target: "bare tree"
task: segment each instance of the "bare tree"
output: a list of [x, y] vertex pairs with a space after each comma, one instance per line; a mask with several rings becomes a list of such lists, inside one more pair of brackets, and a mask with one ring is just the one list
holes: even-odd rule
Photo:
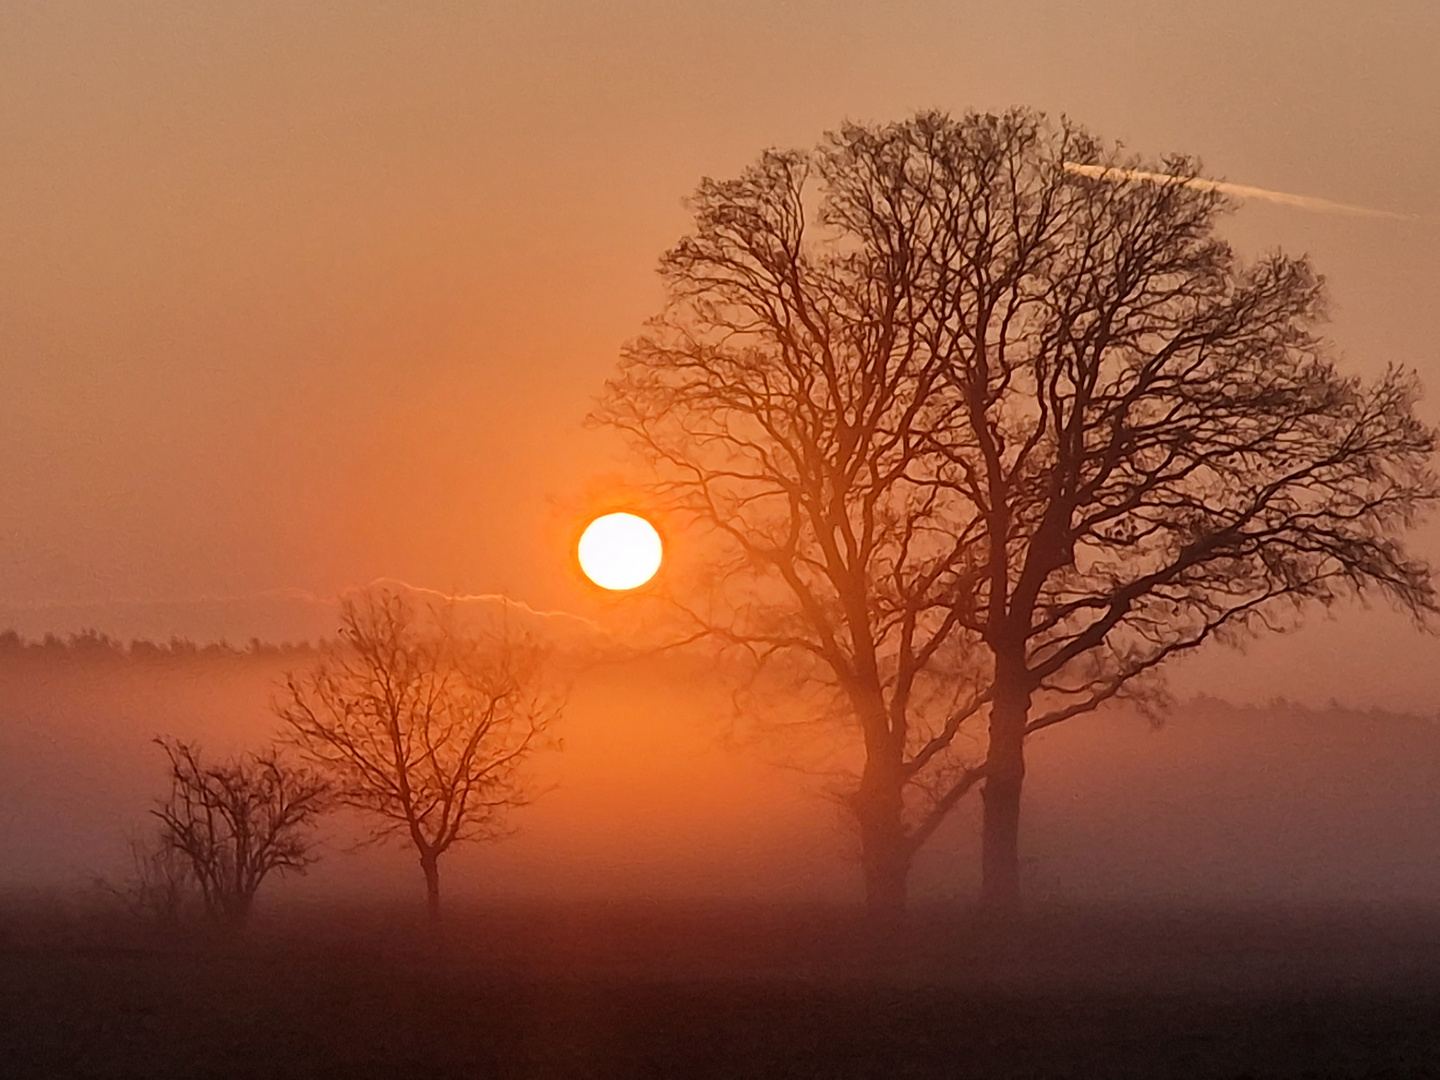
[[426, 882], [428, 910], [432, 920], [440, 915], [438, 860], [456, 842], [498, 839], [509, 834], [508, 812], [529, 802], [533, 791], [523, 767], [561, 713], [564, 697], [545, 679], [545, 651], [508, 624], [468, 633], [457, 624], [452, 608], [419, 609], [399, 591], [371, 590], [343, 602], [339, 644], [325, 651], [308, 672], [290, 675], [277, 711], [303, 755], [333, 780], [340, 803], [379, 819], [372, 840], [401, 835], [415, 848]]
[[[328, 784], [313, 773], [285, 762], [273, 749], [245, 755], [219, 765], [203, 765], [198, 747], [176, 740], [156, 739], [169, 760], [171, 793], [153, 813], [159, 819], [161, 848], [182, 858], [199, 889], [208, 915], [238, 928], [248, 921], [259, 886], [272, 872], [303, 871], [313, 862], [311, 828], [328, 806]], [[164, 872], [157, 885], [179, 889], [184, 883], [174, 875], [173, 859], [167, 858], [149, 869]]]
[[154, 837], [134, 837], [128, 843], [131, 864], [129, 876], [117, 881], [107, 878], [96, 878], [96, 885], [105, 894], [117, 901], [128, 915], [167, 931], [174, 931], [182, 925], [198, 903], [198, 885], [192, 872], [189, 858], [177, 848], [165, 842], [163, 834], [157, 831]]
[[[1393, 367], [1374, 384], [1338, 373], [1316, 328], [1324, 316], [1324, 285], [1305, 261], [1276, 254], [1245, 265], [1213, 230], [1229, 204], [1185, 157], [1143, 162], [1071, 125], [1018, 110], [1001, 116], [922, 114], [896, 125], [846, 125], [811, 154], [767, 154], [737, 182], [704, 182], [696, 199], [698, 229], [662, 262], [673, 298], [654, 331], [630, 349], [601, 418], [622, 427], [657, 467], [657, 490], [726, 534], [747, 558], [730, 569], [786, 582], [792, 602], [765, 643], [820, 656], [865, 717], [864, 681], [854, 677], [855, 627], [899, 627], [894, 663], [924, 655], [904, 635], [943, 628], [943, 642], [970, 652], [969, 685], [938, 730], [941, 741], [979, 707], [987, 723], [987, 754], [937, 795], [941, 809], [984, 778], [983, 900], [996, 909], [1018, 900], [1018, 834], [1026, 736], [1120, 696], [1140, 694], [1164, 660], [1215, 638], [1228, 640], [1290, 620], [1303, 606], [1374, 591], [1420, 618], [1437, 608], [1427, 565], [1407, 554], [1400, 537], [1438, 490], [1428, 465], [1436, 436], [1414, 417], [1415, 378]], [[893, 708], [885, 726], [862, 718], [867, 754], [897, 731]], [[918, 528], [888, 500], [900, 491], [928, 510]], [[900, 542], [875, 558], [863, 540], [887, 528]], [[885, 482], [856, 488], [867, 467]], [[930, 741], [908, 761], [929, 765]], [[750, 627], [751, 606], [731, 616]]]
[[[886, 918], [903, 909], [912, 856], [979, 775], [953, 749], [962, 724], [982, 703], [975, 679], [968, 678], [955, 589], [968, 577], [971, 536], [955, 526], [974, 515], [935, 467], [929, 435], [954, 407], [944, 364], [918, 335], [930, 299], [905, 221], [872, 243], [856, 244], [851, 189], [860, 181], [836, 155], [770, 152], [736, 181], [704, 181], [692, 201], [696, 228], [661, 260], [670, 303], [645, 336], [631, 344], [595, 418], [622, 431], [654, 468], [652, 497], [657, 506], [701, 524], [715, 541], [711, 579], [684, 602], [700, 632], [749, 656], [756, 671], [780, 669], [809, 691], [817, 712], [843, 714], [862, 759], [845, 798], [859, 829], [867, 905]], [[823, 195], [817, 224], [810, 220], [807, 185], [818, 179]]]
[[1374, 591], [1420, 619], [1437, 609], [1428, 566], [1407, 553], [1399, 537], [1438, 492], [1429, 464], [1436, 434], [1415, 418], [1416, 379], [1393, 366], [1372, 384], [1338, 372], [1317, 329], [1325, 310], [1324, 285], [1305, 260], [1273, 253], [1247, 265], [1214, 233], [1218, 217], [1232, 208], [1185, 157], [1148, 162], [1126, 157], [1078, 129], [1026, 112], [953, 121], [934, 115], [873, 129], [847, 129], [840, 141], [890, 163], [891, 196], [877, 207], [892, 229], [930, 207], [937, 240], [924, 248], [937, 288], [923, 333], [961, 403], [933, 433], [951, 481], [986, 524], [975, 549], [975, 589], [958, 595], [962, 622], [988, 647], [992, 688], [984, 779], [983, 899], [992, 909], [1012, 909], [1018, 899], [1018, 834], [1026, 736], [1154, 684], [1141, 678], [1178, 653], [1293, 621], [1302, 607]]

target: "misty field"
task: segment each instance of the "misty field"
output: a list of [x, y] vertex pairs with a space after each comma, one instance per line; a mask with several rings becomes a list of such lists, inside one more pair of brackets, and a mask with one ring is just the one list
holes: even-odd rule
[[1031, 831], [1033, 906], [1020, 927], [1001, 934], [970, 916], [975, 817], [958, 815], [922, 870], [915, 914], [899, 939], [875, 939], [861, 927], [852, 853], [833, 806], [748, 753], [717, 745], [685, 669], [649, 663], [597, 674], [576, 696], [565, 751], [546, 762], [554, 788], [525, 812], [516, 838], [455, 855], [446, 915], [436, 936], [423, 932], [421, 880], [411, 857], [393, 847], [355, 853], [335, 834], [311, 874], [268, 884], [244, 941], [145, 930], [90, 879], [124, 880], [125, 837], [143, 828], [165, 774], [150, 735], [167, 729], [221, 748], [266, 734], [266, 700], [288, 658], [269, 654], [128, 655], [46, 648], [13, 651], [0, 667], [8, 693], [0, 708], [0, 855], [11, 884], [0, 902], [0, 1077], [99, 1077], [1398, 1077], [1440, 1076], [1440, 866], [1435, 859], [1440, 803], [1440, 729], [1429, 717], [1194, 700], [1157, 727], [1119, 711], [1037, 742]]
[[844, 908], [664, 907], [631, 903], [474, 909], [454, 914], [434, 939], [410, 931], [404, 911], [310, 911], [264, 922], [244, 945], [142, 940], [93, 923], [10, 910], [0, 956], [0, 1055], [7, 1077], [148, 1077], [1424, 1077], [1440, 1073], [1440, 917], [1390, 910], [1183, 914], [1138, 910], [1038, 912], [1008, 933], [986, 929], [957, 911], [919, 913], [899, 941], [872, 940]]

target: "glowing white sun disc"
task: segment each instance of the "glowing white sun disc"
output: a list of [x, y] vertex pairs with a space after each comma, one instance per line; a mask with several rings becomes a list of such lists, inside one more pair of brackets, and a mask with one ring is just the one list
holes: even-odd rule
[[648, 582], [659, 569], [662, 559], [662, 543], [657, 531], [647, 520], [635, 514], [620, 512], [603, 515], [591, 522], [579, 539], [578, 556], [582, 570], [591, 581], [605, 589], [618, 591], [636, 588]]

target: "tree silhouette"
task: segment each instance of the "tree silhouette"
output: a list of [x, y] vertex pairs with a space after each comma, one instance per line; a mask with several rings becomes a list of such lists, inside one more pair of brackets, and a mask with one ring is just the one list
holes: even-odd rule
[[826, 186], [827, 215], [838, 208], [850, 179], [844, 163], [830, 154], [771, 153], [733, 182], [703, 182], [693, 200], [695, 229], [662, 259], [671, 302], [647, 334], [631, 344], [595, 418], [624, 432], [655, 468], [654, 503], [704, 524], [716, 543], [708, 592], [691, 595], [686, 610], [704, 632], [750, 656], [757, 670], [779, 668], [841, 707], [864, 755], [846, 800], [858, 826], [867, 902], [873, 913], [888, 917], [903, 908], [912, 855], [979, 775], [952, 751], [962, 725], [981, 705], [976, 680], [968, 678], [955, 591], [967, 574], [970, 537], [954, 525], [974, 515], [936, 471], [929, 432], [945, 424], [955, 396], [945, 389], [945, 363], [918, 336], [925, 301], [912, 258], [895, 245], [812, 244], [807, 234], [806, 181], [817, 173]]
[[1125, 158], [1078, 129], [1017, 112], [954, 122], [935, 116], [844, 135], [859, 159], [890, 162], [876, 212], [893, 229], [933, 210], [923, 234], [928, 273], [946, 286], [934, 292], [927, 335], [961, 404], [934, 433], [948, 477], [986, 524], [976, 546], [976, 588], [959, 596], [962, 620], [989, 648], [992, 686], [985, 776], [982, 899], [994, 909], [1012, 909], [1018, 898], [1018, 834], [1025, 737], [1143, 686], [1136, 680], [1179, 652], [1291, 621], [1303, 606], [1373, 591], [1420, 618], [1437, 609], [1428, 566], [1408, 554], [1398, 537], [1438, 491], [1429, 466], [1436, 435], [1414, 417], [1415, 378], [1393, 367], [1372, 384], [1338, 373], [1317, 330], [1325, 311], [1324, 285], [1305, 260], [1273, 253], [1247, 265], [1213, 232], [1228, 200], [1194, 180], [1199, 167], [1184, 157], [1151, 162]]
[[[1246, 265], [1213, 231], [1231, 203], [1197, 179], [1194, 160], [1130, 158], [1073, 125], [1020, 109], [1000, 116], [922, 114], [887, 126], [845, 125], [810, 153], [768, 152], [736, 182], [704, 181], [695, 199], [696, 227], [661, 263], [671, 294], [665, 312], [628, 351], [599, 418], [622, 429], [653, 465], [655, 493], [727, 537], [736, 556], [724, 569], [772, 602], [743, 601], [709, 625], [735, 641], [817, 657], [853, 705], [872, 767], [893, 791], [897, 756], [908, 782], [945, 752], [959, 724], [978, 709], [987, 727], [986, 757], [932, 793], [940, 811], [984, 778], [983, 900], [1005, 910], [1018, 900], [1018, 845], [1025, 737], [1119, 696], [1154, 692], [1148, 675], [1177, 653], [1286, 622], [1303, 606], [1374, 591], [1420, 618], [1436, 609], [1427, 566], [1407, 553], [1399, 537], [1438, 490], [1428, 466], [1436, 436], [1414, 417], [1415, 378], [1393, 367], [1372, 384], [1337, 372], [1319, 333], [1325, 289], [1306, 261], [1275, 254]], [[970, 679], [930, 740], [914, 744], [900, 689], [937, 634], [943, 651], [969, 652], [956, 677]], [[923, 825], [905, 834], [910, 849], [927, 834]]]
[[165, 842], [165, 830], [163, 825], [154, 836], [134, 837], [127, 842], [132, 870], [127, 876], [118, 880], [97, 877], [96, 886], [120, 904], [129, 915], [169, 932], [179, 929], [197, 900], [197, 883], [189, 857], [177, 847]]
[[439, 858], [456, 842], [497, 839], [509, 834], [508, 812], [530, 801], [531, 788], [522, 768], [562, 709], [562, 697], [544, 679], [544, 651], [509, 625], [470, 633], [461, 629], [449, 608], [418, 609], [400, 592], [373, 589], [343, 602], [338, 644], [326, 647], [309, 671], [288, 676], [283, 700], [276, 707], [300, 753], [332, 780], [338, 801], [379, 820], [371, 839], [402, 836], [415, 848], [426, 882], [430, 918], [439, 918]]
[[[264, 880], [273, 872], [304, 871], [313, 861], [311, 827], [329, 805], [327, 783], [313, 774], [283, 761], [274, 750], [247, 754], [219, 765], [203, 765], [198, 747], [164, 738], [155, 740], [166, 753], [170, 767], [171, 793], [153, 813], [159, 819], [161, 848], [182, 858], [200, 889], [207, 915], [236, 928], [243, 927], [251, 914], [254, 898]], [[164, 884], [173, 891], [183, 884], [168, 861], [155, 865], [165, 871]]]

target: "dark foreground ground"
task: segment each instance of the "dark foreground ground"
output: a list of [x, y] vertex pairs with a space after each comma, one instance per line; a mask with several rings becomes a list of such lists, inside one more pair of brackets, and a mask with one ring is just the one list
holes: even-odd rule
[[0, 926], [0, 1077], [401, 1077], [1090, 1077], [1440, 1077], [1440, 916], [1377, 911], [1203, 914], [1049, 911], [1007, 931], [988, 930], [963, 913], [921, 912], [899, 940], [876, 940], [844, 912], [802, 909], [730, 911], [591, 906], [455, 912], [435, 937], [413, 934], [404, 917], [350, 911], [304, 912], [259, 925], [245, 943], [150, 938], [116, 925], [12, 910]]

